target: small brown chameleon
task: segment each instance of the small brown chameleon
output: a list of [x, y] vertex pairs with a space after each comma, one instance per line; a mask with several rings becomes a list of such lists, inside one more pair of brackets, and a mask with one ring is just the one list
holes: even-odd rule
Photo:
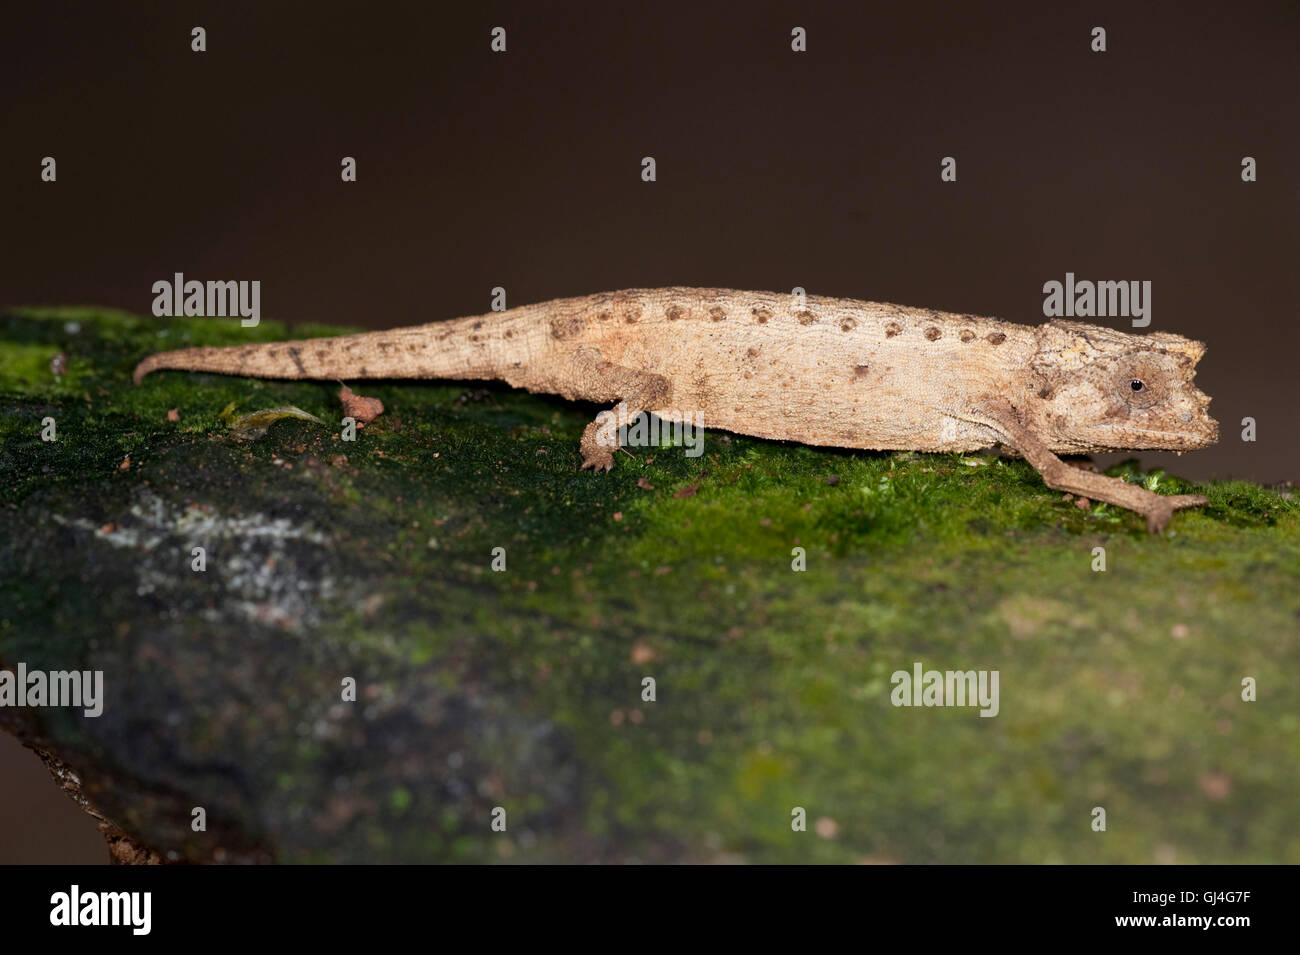
[[[1205, 345], [1170, 333], [1134, 335], [1076, 322], [1056, 321], [1033, 327], [979, 317], [854, 300], [718, 289], [666, 288], [633, 290], [556, 300], [483, 315], [379, 332], [233, 347], [195, 347], [151, 355], [135, 368], [135, 381], [160, 368], [275, 378], [333, 380], [379, 378], [498, 379], [529, 391], [617, 405], [614, 410], [628, 417], [644, 411], [691, 412], [710, 427], [764, 438], [860, 449], [965, 452], [1000, 445], [1021, 455], [1040, 472], [1047, 486], [1130, 509], [1145, 516], [1150, 531], [1161, 531], [1175, 509], [1208, 503], [1199, 495], [1166, 495], [1066, 464], [1056, 455], [1139, 449], [1195, 450], [1216, 442], [1219, 426], [1207, 413], [1210, 399], [1191, 383]], [[597, 421], [587, 425], [580, 444], [583, 468], [611, 469], [616, 445], [597, 440]]]

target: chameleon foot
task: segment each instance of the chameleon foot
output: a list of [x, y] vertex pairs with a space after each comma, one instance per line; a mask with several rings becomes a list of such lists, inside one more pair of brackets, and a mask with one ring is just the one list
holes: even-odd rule
[[591, 422], [585, 430], [580, 443], [580, 450], [583, 460], [580, 470], [584, 470], [590, 468], [596, 471], [611, 471], [614, 465], [613, 451], [618, 449], [616, 445], [613, 449], [602, 444], [597, 440], [597, 422]]
[[1159, 495], [1146, 488], [1128, 483], [1120, 479], [1071, 467], [1050, 450], [1043, 440], [1022, 424], [1014, 408], [1003, 399], [989, 401], [983, 408], [986, 420], [1004, 435], [1007, 443], [1016, 448], [1034, 468], [1038, 470], [1049, 488], [1085, 496], [1131, 510], [1145, 517], [1148, 531], [1153, 534], [1160, 533], [1177, 509], [1208, 504], [1208, 499], [1200, 495]]
[[1153, 534], [1160, 533], [1171, 517], [1174, 511], [1181, 508], [1205, 505], [1209, 502], [1206, 497], [1199, 495], [1169, 495], [1167, 496], [1158, 496], [1145, 508], [1141, 512], [1146, 519], [1148, 531]]

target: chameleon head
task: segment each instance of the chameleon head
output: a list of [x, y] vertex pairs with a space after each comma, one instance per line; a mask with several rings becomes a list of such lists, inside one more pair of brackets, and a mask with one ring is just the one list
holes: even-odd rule
[[1029, 398], [1039, 425], [1053, 435], [1053, 446], [1082, 453], [1115, 450], [1157, 449], [1183, 451], [1205, 448], [1218, 440], [1218, 423], [1207, 414], [1211, 399], [1192, 384], [1196, 366], [1205, 351], [1205, 344], [1168, 333], [1134, 335], [1076, 322], [1056, 321], [1039, 327], [1037, 349], [1033, 361], [1033, 396]]

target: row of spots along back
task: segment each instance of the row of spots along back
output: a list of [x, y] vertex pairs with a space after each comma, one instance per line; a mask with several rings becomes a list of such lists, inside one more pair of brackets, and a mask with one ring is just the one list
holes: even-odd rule
[[[922, 336], [927, 340], [932, 342], [941, 340], [944, 336], [943, 330], [936, 325], [925, 325]], [[884, 327], [885, 338], [893, 338], [903, 333], [903, 327], [896, 321], [888, 321]], [[959, 340], [964, 343], [969, 343], [976, 340], [979, 336], [972, 328], [962, 328], [958, 333]], [[985, 340], [992, 345], [1001, 345], [1006, 339], [1005, 333], [998, 331], [993, 331], [984, 336]]]
[[[663, 307], [662, 317], [671, 323], [694, 319], [719, 324], [741, 317], [747, 309], [749, 321], [762, 326], [774, 320], [780, 312], [773, 304], [760, 302], [744, 307], [730, 306], [706, 301], [702, 303], [670, 302]], [[631, 297], [619, 294], [612, 297], [608, 303], [602, 303], [594, 315], [594, 320], [602, 324], [614, 321], [635, 325], [644, 315], [641, 303]], [[859, 318], [833, 309], [827, 312], [808, 305], [799, 305], [787, 313], [801, 326], [813, 326], [830, 318], [844, 333], [855, 332], [861, 325]], [[586, 324], [587, 317], [574, 315], [552, 319], [552, 335], [559, 339], [575, 337]], [[936, 324], [920, 324], [921, 333], [927, 341], [938, 341], [944, 338], [944, 331]], [[892, 338], [904, 334], [904, 324], [890, 319], [884, 326], [885, 338]], [[973, 328], [961, 328], [956, 336], [964, 343], [969, 343], [981, 337]], [[995, 331], [984, 334], [983, 339], [993, 345], [1001, 345], [1007, 337], [1004, 333]], [[940, 313], [929, 311], [929, 315], [936, 318]], [[915, 320], [901, 316], [910, 325]]]

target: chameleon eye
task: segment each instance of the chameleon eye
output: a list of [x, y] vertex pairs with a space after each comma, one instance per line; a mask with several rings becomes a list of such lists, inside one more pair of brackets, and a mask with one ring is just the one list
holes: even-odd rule
[[1133, 409], [1146, 409], [1154, 406], [1164, 400], [1167, 388], [1162, 368], [1157, 361], [1146, 355], [1126, 356], [1118, 362], [1108, 386], [1111, 395], [1121, 403]]

